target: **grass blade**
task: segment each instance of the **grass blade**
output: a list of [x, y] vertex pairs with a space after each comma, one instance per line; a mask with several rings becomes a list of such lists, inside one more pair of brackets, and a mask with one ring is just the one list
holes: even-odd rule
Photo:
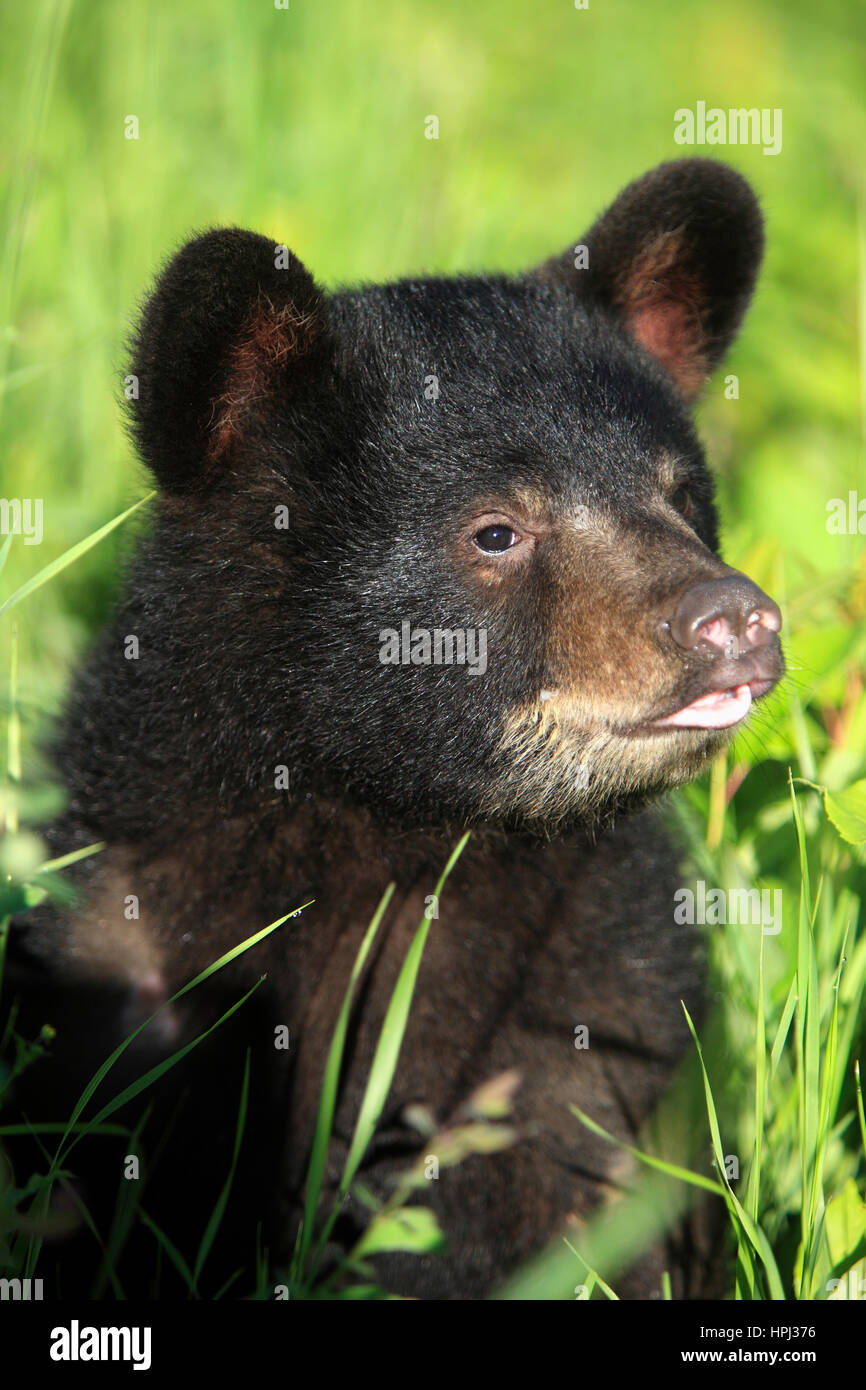
[[726, 1199], [738, 1238], [740, 1234], [740, 1226], [766, 1269], [771, 1298], [775, 1301], [785, 1301], [785, 1296], [778, 1268], [771, 1247], [763, 1230], [753, 1221], [732, 1190], [727, 1178], [724, 1155], [717, 1113], [699, 1039], [692, 1020], [684, 1003], [682, 1007], [697, 1050], [703, 1079], [707, 1109], [717, 1170], [724, 1185]]
[[[386, 1013], [340, 1185], [341, 1196], [347, 1192], [378, 1123], [395, 1071], [424, 949], [433, 918], [425, 913], [414, 936], [399, 976]], [[438, 899], [469, 838], [467, 831], [452, 853], [434, 890], [434, 896]]]
[[[184, 986], [129, 1035], [100, 1066], [77, 1101], [68, 1123], [70, 1129], [75, 1124], [93, 1094], [121, 1055], [132, 1042], [161, 1012], [267, 936], [304, 908], [280, 918], [226, 953]], [[134, 1083], [123, 1092], [118, 1103], [123, 1103], [137, 1094], [206, 1037], [241, 1006], [258, 985], [258, 983], [216, 1023], [178, 1053], [155, 1067], [138, 1083]], [[95, 1123], [118, 1108], [117, 1098], [97, 1114], [91, 1123]], [[86, 1123], [78, 1135], [89, 1132]]]
[[[311, 1276], [317, 1266], [345, 1196], [349, 1189], [375, 1130], [394, 1076], [425, 944], [433, 920], [425, 913], [416, 931], [397, 980], [384, 1018], [364, 1095], [334, 1205], [318, 1240], [313, 1258]], [[452, 853], [437, 883], [433, 895], [438, 899], [472, 832], [466, 832]]]
[[620, 1301], [618, 1296], [610, 1286], [600, 1275], [581, 1255], [575, 1247], [567, 1238], [563, 1237], [564, 1242], [568, 1248], [583, 1265], [588, 1274], [587, 1285], [587, 1301], [591, 1295], [596, 1284], [602, 1289], [609, 1301]]
[[703, 1175], [652, 1155], [638, 1149], [613, 1135], [592, 1119], [572, 1103], [568, 1108], [591, 1132], [604, 1139], [630, 1154], [644, 1164], [669, 1176], [720, 1196], [724, 1196], [724, 1189], [720, 1183]]
[[235, 1174], [245, 1129], [249, 1095], [250, 1053], [249, 1048], [246, 1053], [245, 1066], [232, 1157], [228, 1174], [208, 1222], [199, 1247], [193, 1272], [193, 1294], [198, 1294], [198, 1283], [208, 1254], [213, 1245], [225, 1211]]
[[16, 590], [0, 607], [0, 617], [24, 599], [82, 556], [153, 497], [155, 493], [151, 492], [100, 528], [77, 543], [35, 574]]
[[368, 927], [356, 957], [328, 1054], [323, 1081], [311, 1154], [308, 1169], [303, 1222], [293, 1262], [293, 1279], [301, 1280], [312, 1242], [315, 1217], [321, 1191], [336, 1104], [337, 1091], [351, 1007], [357, 982], [396, 886], [392, 883], [387, 888]]

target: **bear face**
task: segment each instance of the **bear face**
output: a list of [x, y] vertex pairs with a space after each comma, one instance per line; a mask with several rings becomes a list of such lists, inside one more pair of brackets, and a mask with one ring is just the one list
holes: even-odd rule
[[132, 595], [151, 594], [128, 618], [147, 627], [169, 660], [155, 679], [195, 751], [197, 787], [233, 809], [270, 796], [274, 767], [286, 767], [288, 787], [349, 798], [400, 826], [493, 823], [546, 833], [593, 821], [695, 775], [782, 671], [776, 605], [719, 560], [712, 485], [687, 407], [738, 328], [760, 263], [763, 230], [753, 194], [736, 173], [711, 161], [687, 160], [664, 166], [629, 187], [583, 239], [588, 265], [572, 250], [524, 276], [418, 280], [325, 296], [288, 249], [241, 230], [209, 233], [189, 243], [163, 273], [136, 335], [133, 426], [141, 451], [162, 486], [155, 535], [132, 582]]

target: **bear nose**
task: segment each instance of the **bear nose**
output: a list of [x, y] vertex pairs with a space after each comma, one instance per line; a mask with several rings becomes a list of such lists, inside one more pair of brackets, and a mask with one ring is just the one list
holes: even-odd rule
[[670, 622], [670, 631], [678, 645], [688, 650], [706, 647], [713, 649], [713, 655], [723, 655], [730, 659], [737, 659], [741, 652], [768, 646], [781, 628], [781, 614], [777, 604], [744, 575], [735, 573], [727, 577], [697, 584], [685, 591], [680, 598], [674, 615]]

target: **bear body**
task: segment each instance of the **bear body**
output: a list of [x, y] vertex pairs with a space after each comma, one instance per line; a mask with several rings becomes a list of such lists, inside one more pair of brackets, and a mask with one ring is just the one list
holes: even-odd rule
[[[116, 613], [76, 683], [56, 751], [71, 805], [49, 836], [59, 854], [99, 840], [107, 847], [76, 869], [83, 905], [62, 916], [48, 907], [15, 924], [12, 981], [34, 1018], [62, 1020], [46, 1091], [57, 1102], [157, 1006], [226, 951], [303, 904], [311, 904], [153, 1021], [116, 1066], [113, 1087], [195, 1038], [251, 989], [245, 1004], [147, 1093], [169, 1138], [158, 1164], [146, 1123], [144, 1208], [184, 1214], [192, 1251], [226, 1177], [247, 1056], [250, 1112], [220, 1239], [224, 1268], [253, 1267], [258, 1238], [280, 1268], [295, 1238], [327, 1049], [363, 934], [389, 882], [396, 885], [353, 1009], [325, 1194], [334, 1194], [390, 994], [420, 919], [434, 914], [393, 1087], [359, 1177], [381, 1199], [427, 1142], [406, 1118], [419, 1106], [439, 1127], [458, 1121], [477, 1087], [513, 1075], [515, 1144], [443, 1169], [420, 1195], [436, 1212], [448, 1243], [444, 1256], [392, 1256], [376, 1265], [385, 1287], [418, 1297], [481, 1297], [610, 1189], [618, 1153], [577, 1124], [570, 1104], [630, 1141], [665, 1089], [690, 1042], [679, 1000], [700, 1012], [701, 973], [694, 936], [672, 922], [678, 860], [647, 800], [696, 774], [782, 673], [776, 605], [719, 559], [711, 484], [688, 406], [738, 329], [761, 259], [762, 225], [751, 190], [724, 165], [689, 159], [662, 167], [629, 187], [586, 235], [588, 268], [570, 251], [523, 276], [433, 278], [325, 295], [288, 250], [245, 231], [207, 232], [169, 263], [145, 308], [133, 351], [133, 430], [160, 489]], [[90, 1190], [120, 1170], [120, 1152], [93, 1138]], [[333, 1235], [349, 1248], [368, 1217], [350, 1196]], [[463, 829], [473, 832], [437, 904], [430, 895]], [[129, 1267], [148, 1267], [149, 1232], [138, 1230]]]

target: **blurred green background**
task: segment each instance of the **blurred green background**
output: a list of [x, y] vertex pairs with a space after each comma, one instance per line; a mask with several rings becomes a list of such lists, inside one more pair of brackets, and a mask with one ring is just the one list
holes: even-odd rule
[[[6, 0], [0, 65], [3, 257], [0, 284], [0, 496], [44, 498], [46, 535], [40, 548], [13, 544], [4, 593], [143, 493], [148, 486], [126, 440], [119, 406], [125, 339], [137, 304], [160, 262], [195, 228], [241, 222], [291, 245], [324, 284], [474, 268], [518, 270], [574, 240], [624, 183], [659, 161], [697, 151], [727, 159], [754, 181], [769, 222], [766, 270], [745, 332], [725, 369], [740, 376], [740, 399], [726, 401], [720, 372], [700, 407], [701, 423], [720, 479], [728, 558], [749, 561], [757, 579], [778, 582], [777, 556], [783, 553], [787, 591], [804, 593], [856, 565], [863, 538], [827, 534], [826, 502], [855, 488], [865, 497], [861, 352], [864, 298], [858, 219], [866, 125], [863, 96], [866, 16], [847, 0], [778, 0], [720, 5], [697, 1], [594, 0], [582, 11], [569, 0], [439, 0], [429, 3], [293, 0], [285, 11], [269, 0], [190, 0], [132, 5], [115, 0]], [[22, 630], [22, 697], [48, 708], [111, 599], [122, 537], [118, 532], [30, 600]], [[687, 150], [673, 143], [675, 109], [706, 104], [783, 109], [783, 151], [775, 158], [755, 146]], [[423, 136], [429, 114], [440, 118], [439, 140]], [[139, 139], [124, 138], [128, 115], [139, 118]]]
[[[765, 271], [742, 338], [705, 393], [698, 417], [719, 482], [726, 553], [785, 605], [789, 678], [711, 774], [673, 798], [695, 861], [710, 882], [785, 888], [786, 930], [777, 937], [711, 932], [711, 963], [725, 1042], [712, 1077], [736, 1116], [728, 1130], [735, 1153], [766, 1152], [753, 1203], [793, 1288], [801, 1218], [800, 1173], [811, 1179], [810, 1113], [801, 1102], [801, 1052], [782, 1058], [762, 1105], [754, 1013], [760, 949], [767, 995], [766, 1038], [774, 1038], [800, 957], [800, 883], [787, 770], [842, 795], [866, 770], [866, 536], [829, 534], [826, 503], [853, 490], [866, 501], [864, 339], [866, 297], [863, 153], [866, 148], [866, 9], [848, 0], [675, 0], [593, 0], [581, 11], [569, 0], [375, 0], [292, 0], [285, 11], [269, 0], [27, 0], [0, 0], [0, 497], [43, 499], [45, 534], [40, 547], [14, 542], [0, 585], [0, 599], [150, 488], [123, 431], [121, 403], [126, 341], [136, 309], [161, 262], [195, 230], [239, 222], [289, 244], [325, 286], [426, 271], [521, 270], [575, 241], [624, 184], [660, 161], [699, 151], [728, 160], [751, 180], [763, 201], [769, 237]], [[866, 955], [850, 938], [863, 892], [863, 841], [840, 834], [801, 785], [814, 881], [823, 885], [815, 955], [825, 1023], [841, 999], [843, 1030], [824, 1126], [833, 1143], [823, 1172], [827, 1198], [838, 1195], [859, 1163], [849, 1064], [861, 1042]], [[127, 524], [17, 608], [26, 783], [36, 781], [39, 723], [56, 708], [73, 666], [112, 601]], [[687, 149], [674, 143], [674, 112], [697, 105], [782, 109], [784, 145], [776, 158], [751, 145]], [[8, 706], [5, 667], [11, 650], [8, 622], [0, 626], [0, 712]], [[703, 1098], [684, 1112], [690, 1133], [703, 1133]], [[725, 374], [739, 376], [739, 399], [725, 399]], [[425, 139], [427, 116], [439, 117], [439, 140]], [[127, 117], [138, 117], [139, 139], [124, 138]], [[811, 1008], [800, 984], [797, 1027]], [[817, 1212], [801, 1217], [807, 1245]], [[820, 1056], [837, 1056], [821, 1031]], [[840, 954], [851, 960], [837, 990]]]

